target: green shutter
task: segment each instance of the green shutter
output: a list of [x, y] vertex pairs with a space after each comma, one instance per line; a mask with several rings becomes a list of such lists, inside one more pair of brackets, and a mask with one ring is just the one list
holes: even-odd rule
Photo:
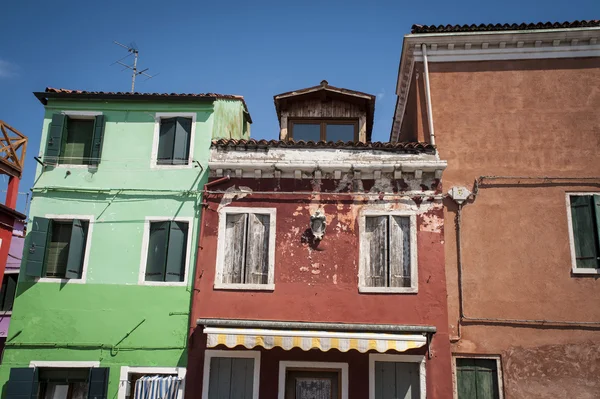
[[571, 206], [571, 214], [575, 248], [577, 268], [598, 268], [598, 233], [596, 223], [597, 217], [594, 212], [596, 205], [594, 196], [588, 195], [583, 196], [570, 196]]
[[166, 119], [161, 119], [160, 126], [158, 150], [157, 159], [157, 163], [166, 165], [173, 164], [173, 154], [174, 144], [176, 133], [176, 122], [177, 118], [164, 118]]
[[37, 399], [38, 395], [38, 373], [36, 368], [11, 368], [9, 379], [6, 384], [5, 399]]
[[49, 130], [44, 157], [44, 162], [48, 164], [55, 165], [57, 164], [61, 152], [63, 140], [65, 134], [67, 122], [67, 117], [63, 114], [57, 113], [53, 115]]
[[95, 119], [93, 134], [92, 145], [90, 158], [90, 164], [95, 165], [99, 164], [101, 159], [102, 148], [104, 132], [105, 124], [105, 115], [97, 115]]
[[5, 274], [2, 284], [0, 295], [0, 311], [12, 311], [16, 290], [17, 283], [18, 279], [18, 274]]
[[457, 389], [458, 399], [499, 399], [499, 390], [497, 364], [496, 360], [490, 359], [472, 359], [456, 358], [457, 378]]
[[176, 119], [176, 126], [173, 147], [173, 164], [180, 165], [187, 165], [189, 162], [189, 150], [191, 135], [192, 120], [189, 118], [184, 118], [180, 117]]
[[600, 195], [594, 195], [593, 198], [594, 207], [595, 223], [596, 242], [597, 246], [598, 262], [597, 267], [600, 267]]
[[41, 277], [44, 264], [49, 237], [49, 233], [52, 225], [52, 221], [42, 217], [34, 217], [33, 219], [31, 231], [28, 236], [28, 241], [23, 252], [26, 253], [26, 264], [25, 269], [27, 276], [36, 277]]
[[109, 374], [109, 368], [91, 368], [89, 374], [89, 382], [88, 399], [105, 399], [107, 398]]
[[241, 398], [248, 399], [252, 398], [253, 390], [254, 360], [249, 358], [223, 358], [213, 357], [210, 362], [209, 381], [209, 388], [208, 399], [236, 399]]
[[420, 363], [404, 362], [375, 362], [375, 399], [417, 399], [421, 397], [420, 392]]
[[60, 160], [62, 164], [76, 164], [78, 165], [90, 163], [94, 125], [94, 121], [87, 119], [69, 119], [68, 122], [66, 140], [63, 139], [63, 144], [64, 150], [62, 151]]
[[167, 258], [168, 237], [170, 228], [170, 224], [167, 220], [166, 222], [150, 222], [150, 233], [148, 247], [148, 253], [146, 269], [146, 281], [165, 281], [165, 266]]
[[66, 275], [68, 261], [69, 245], [71, 239], [72, 227], [72, 222], [60, 221], [53, 221], [51, 231], [50, 239], [48, 243], [48, 248], [46, 252], [44, 276], [52, 278], [64, 278]]
[[72, 223], [71, 234], [68, 249], [68, 255], [65, 278], [72, 279], [77, 279], [81, 278], [86, 242], [86, 227], [81, 220], [75, 219]]
[[188, 229], [188, 224], [184, 222], [178, 222], [172, 221], [170, 224], [170, 228], [168, 242], [167, 259], [165, 281], [171, 281], [180, 282], [184, 280], [185, 262], [186, 258]]

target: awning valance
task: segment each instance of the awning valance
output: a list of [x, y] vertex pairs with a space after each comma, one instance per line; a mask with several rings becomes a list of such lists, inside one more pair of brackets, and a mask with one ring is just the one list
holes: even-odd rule
[[207, 347], [214, 347], [224, 345], [231, 348], [241, 345], [249, 349], [259, 346], [268, 349], [278, 347], [288, 350], [295, 348], [300, 348], [306, 351], [313, 349], [319, 349], [324, 352], [334, 348], [344, 353], [353, 349], [362, 353], [372, 350], [383, 353], [389, 350], [394, 350], [400, 352], [424, 346], [427, 342], [427, 338], [424, 334], [380, 333], [335, 331], [316, 331], [272, 329], [237, 328], [212, 327], [206, 326], [203, 331], [207, 336]]

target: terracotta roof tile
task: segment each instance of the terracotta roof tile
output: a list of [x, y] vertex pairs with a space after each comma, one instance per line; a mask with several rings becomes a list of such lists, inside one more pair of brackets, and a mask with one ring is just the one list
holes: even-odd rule
[[466, 32], [501, 31], [528, 30], [555, 29], [581, 28], [588, 27], [600, 27], [600, 20], [581, 20], [583, 21], [560, 22], [548, 22], [512, 24], [500, 24], [444, 25], [434, 26], [436, 25], [420, 25], [416, 24], [411, 27], [411, 34], [441, 33]]

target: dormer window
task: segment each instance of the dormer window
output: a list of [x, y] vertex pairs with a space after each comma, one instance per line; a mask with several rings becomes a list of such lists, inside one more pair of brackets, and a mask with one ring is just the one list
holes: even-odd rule
[[289, 138], [295, 141], [331, 141], [335, 142], [340, 141], [346, 142], [351, 141], [358, 141], [358, 120], [348, 119], [293, 119], [289, 121]]

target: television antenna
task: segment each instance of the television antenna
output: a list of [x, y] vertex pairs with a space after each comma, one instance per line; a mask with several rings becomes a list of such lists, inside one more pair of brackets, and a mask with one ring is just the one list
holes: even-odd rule
[[[149, 70], [149, 68], [139, 70], [137, 64], [139, 55], [139, 51], [135, 43], [132, 43], [128, 46], [120, 43], [114, 40], [114, 44], [115, 44], [124, 48], [130, 53], [121, 59], [116, 61], [110, 65], [118, 64], [126, 68], [122, 70], [128, 69], [132, 71], [132, 76], [131, 93], [134, 93], [136, 76], [140, 75], [146, 76], [148, 80], [158, 75], [151, 75], [145, 72]], [[123, 60], [127, 58], [133, 54], [134, 58], [133, 65], [128, 65], [122, 62]]]

